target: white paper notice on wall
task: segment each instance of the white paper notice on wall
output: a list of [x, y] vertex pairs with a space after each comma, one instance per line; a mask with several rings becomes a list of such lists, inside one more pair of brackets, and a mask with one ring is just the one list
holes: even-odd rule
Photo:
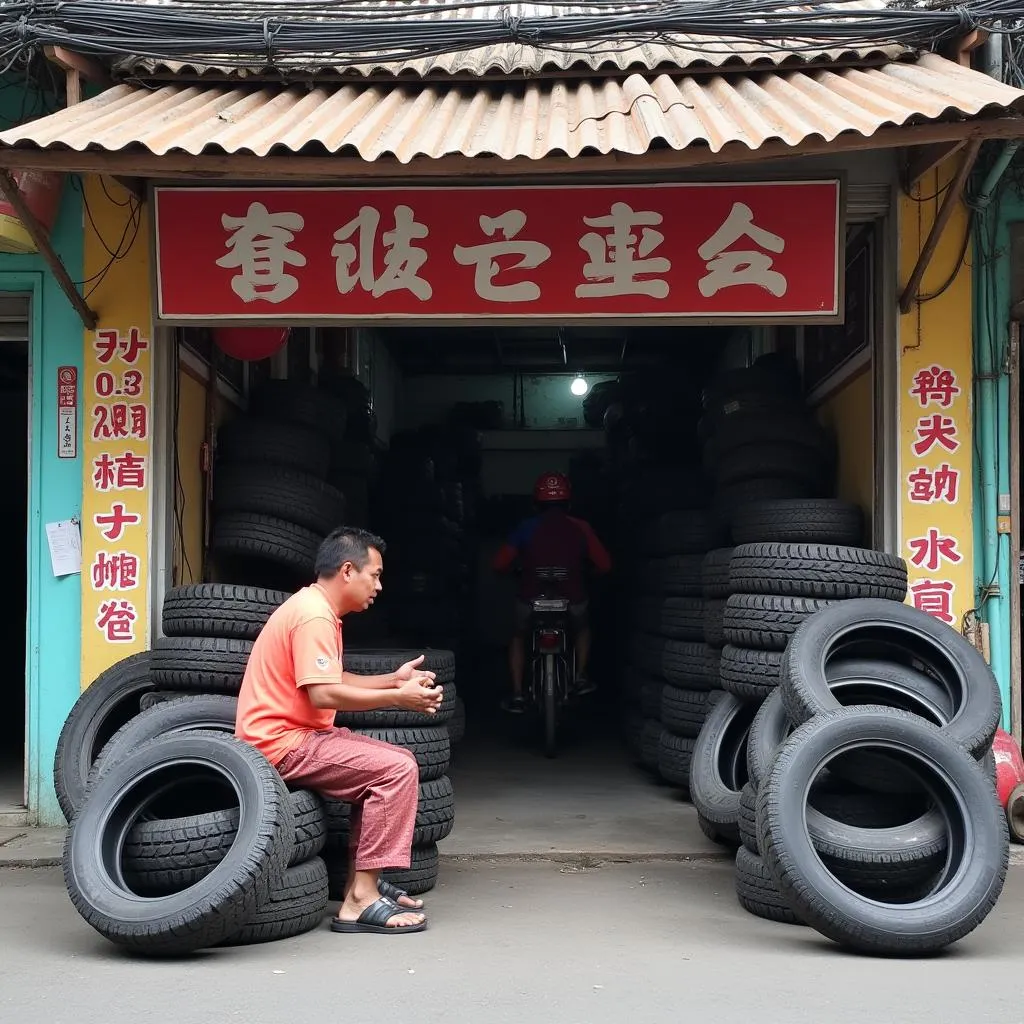
[[82, 572], [82, 540], [78, 520], [71, 519], [47, 523], [46, 530], [53, 575], [59, 577]]

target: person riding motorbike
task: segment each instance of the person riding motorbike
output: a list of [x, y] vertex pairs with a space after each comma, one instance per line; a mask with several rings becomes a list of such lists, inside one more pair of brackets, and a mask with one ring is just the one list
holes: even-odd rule
[[[496, 572], [509, 572], [518, 561], [522, 569], [516, 602], [515, 631], [509, 647], [509, 662], [513, 694], [503, 702], [504, 710], [521, 714], [525, 709], [523, 694], [526, 654], [526, 640], [532, 616], [532, 601], [541, 596], [561, 598], [569, 601], [569, 616], [573, 627], [576, 673], [574, 692], [578, 697], [592, 692], [596, 687], [589, 681], [587, 673], [591, 641], [588, 612], [589, 602], [586, 586], [586, 570], [589, 563], [597, 574], [604, 574], [611, 570], [611, 557], [587, 521], [569, 515], [571, 485], [564, 473], [546, 472], [536, 480], [533, 496], [538, 513], [519, 524], [495, 556], [493, 567]], [[564, 578], [552, 581], [537, 579], [537, 570], [544, 567], [558, 567], [567, 570]]]

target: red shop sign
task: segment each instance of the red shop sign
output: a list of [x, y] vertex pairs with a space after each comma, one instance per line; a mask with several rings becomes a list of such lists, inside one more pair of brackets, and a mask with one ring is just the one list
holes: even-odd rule
[[823, 322], [840, 319], [842, 211], [839, 180], [814, 181], [563, 187], [368, 189], [320, 188], [234, 189], [156, 188], [155, 204], [158, 313], [162, 319], [443, 318], [457, 317], [574, 319], [660, 317], [739, 321], [752, 318], [805, 318]]

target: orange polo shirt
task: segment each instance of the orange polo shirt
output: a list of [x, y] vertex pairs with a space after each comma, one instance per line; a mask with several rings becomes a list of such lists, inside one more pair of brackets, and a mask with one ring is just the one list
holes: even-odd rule
[[336, 713], [334, 709], [320, 709], [312, 704], [305, 688], [309, 684], [342, 682], [342, 657], [341, 624], [322, 589], [315, 583], [294, 594], [273, 612], [255, 642], [247, 664], [238, 698], [235, 735], [255, 747], [275, 766], [312, 732], [332, 728]]

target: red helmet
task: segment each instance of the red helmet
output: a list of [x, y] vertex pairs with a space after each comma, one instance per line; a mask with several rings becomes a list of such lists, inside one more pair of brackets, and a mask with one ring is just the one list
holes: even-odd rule
[[559, 502], [567, 502], [571, 496], [571, 485], [568, 478], [563, 473], [545, 473], [537, 479], [534, 489], [534, 498], [538, 503]]

